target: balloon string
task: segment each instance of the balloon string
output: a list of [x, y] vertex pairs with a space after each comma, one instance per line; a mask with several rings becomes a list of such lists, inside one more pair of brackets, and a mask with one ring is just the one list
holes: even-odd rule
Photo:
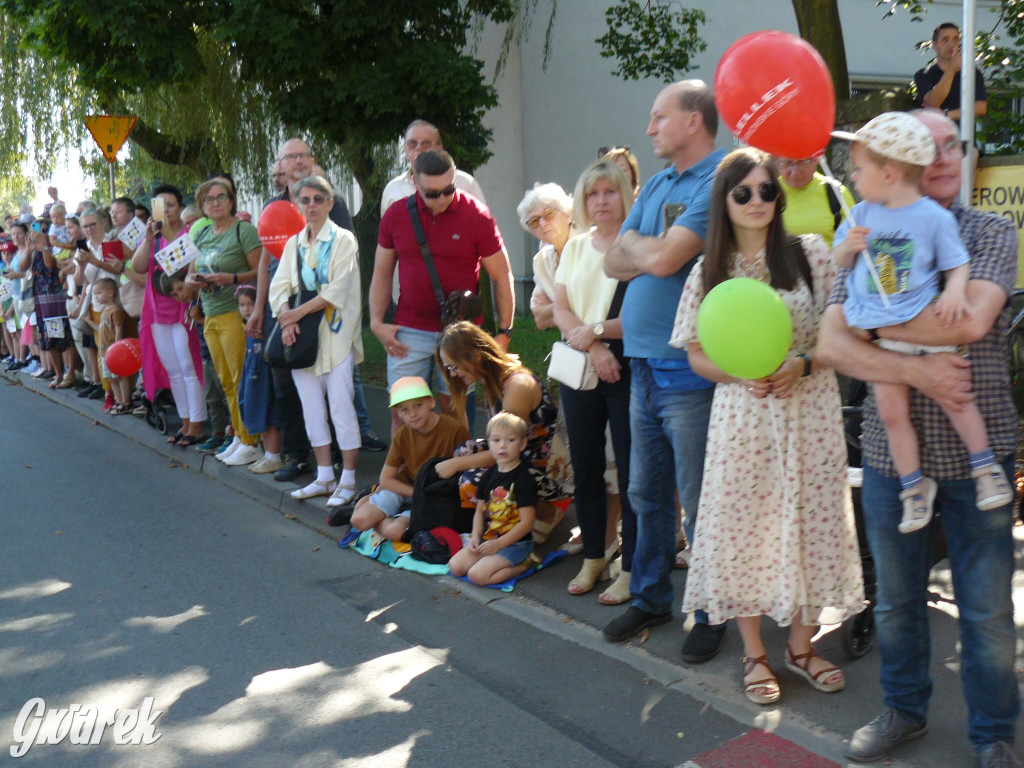
[[[885, 290], [882, 285], [873, 260], [867, 250], [862, 250], [859, 255], [863, 257], [870, 275], [876, 286], [883, 306], [889, 307], [890, 303]], [[836, 195], [846, 218], [849, 218], [851, 226], [857, 226], [846, 198], [836, 189]], [[831, 171], [825, 155], [823, 153], [819, 160], [820, 167], [829, 181], [837, 183]]]

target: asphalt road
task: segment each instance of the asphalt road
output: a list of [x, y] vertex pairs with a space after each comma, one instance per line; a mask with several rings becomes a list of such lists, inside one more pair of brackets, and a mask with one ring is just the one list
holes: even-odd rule
[[[600, 766], [708, 768], [834, 768], [842, 763], [843, 738], [882, 709], [876, 650], [855, 662], [844, 658], [834, 629], [817, 641], [820, 650], [847, 670], [848, 688], [835, 696], [822, 696], [781, 668], [782, 703], [766, 709], [747, 703], [739, 690], [739, 633], [728, 632], [720, 657], [698, 666], [681, 664], [682, 618], [620, 647], [604, 643], [598, 630], [622, 609], [602, 607], [594, 596], [567, 596], [564, 586], [579, 567], [579, 555], [524, 581], [510, 595], [387, 568], [335, 546], [342, 529], [326, 529], [322, 501], [293, 502], [285, 485], [167, 445], [141, 419], [104, 417], [98, 405], [11, 375], [0, 384], [0, 765], [79, 766]], [[927, 737], [903, 748], [886, 765], [913, 768], [975, 765], [964, 734], [966, 714], [959, 686], [958, 636], [947, 568], [941, 562], [933, 572], [931, 618], [935, 690]], [[17, 721], [26, 704], [39, 696], [50, 709], [92, 705], [104, 718], [152, 699], [154, 744], [117, 746], [110, 728], [94, 745], [38, 744], [16, 761], [9, 752], [35, 720]], [[371, 419], [382, 435], [387, 431], [386, 395], [370, 388]], [[384, 454], [360, 456], [359, 486], [377, 477]], [[768, 625], [765, 634], [770, 653], [781, 657], [785, 631]], [[1024, 627], [1024, 567], [1015, 577], [1018, 627]], [[552, 534], [551, 549], [567, 538], [571, 517]], [[681, 596], [687, 572], [675, 571], [672, 578]], [[1016, 529], [1019, 559], [1024, 560], [1024, 529]], [[53, 715], [41, 725], [43, 735], [56, 729]], [[89, 730], [65, 716], [73, 734]]]
[[[337, 548], [332, 540], [228, 488], [18, 386], [0, 384], [0, 466], [4, 466], [0, 540], [0, 763], [51, 766], [522, 766], [675, 766], [749, 729], [629, 666], [487, 607], [442, 582], [388, 569]], [[28, 700], [42, 696], [48, 709], [91, 704], [102, 712], [139, 707], [152, 695], [159, 739], [149, 745], [115, 745], [109, 730], [97, 745], [47, 744], [32, 746], [23, 758], [11, 758], [17, 717]]]

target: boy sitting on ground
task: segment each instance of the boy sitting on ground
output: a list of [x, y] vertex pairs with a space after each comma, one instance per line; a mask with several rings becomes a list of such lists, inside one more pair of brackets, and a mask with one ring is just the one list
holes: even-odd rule
[[373, 529], [390, 541], [399, 542], [409, 526], [409, 506], [412, 500], [415, 477], [423, 465], [432, 458], [451, 455], [457, 447], [471, 438], [467, 427], [452, 417], [434, 412], [435, 401], [427, 383], [422, 377], [401, 377], [390, 388], [390, 407], [399, 417], [402, 423], [394, 436], [375, 492], [359, 500], [353, 511], [351, 524], [354, 529], [362, 531]]

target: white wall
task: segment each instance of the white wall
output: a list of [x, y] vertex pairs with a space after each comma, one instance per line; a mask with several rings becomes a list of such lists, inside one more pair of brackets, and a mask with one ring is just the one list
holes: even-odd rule
[[[476, 173], [492, 211], [502, 228], [516, 276], [529, 275], [529, 261], [537, 245], [519, 226], [514, 209], [525, 190], [537, 181], [555, 181], [571, 192], [579, 173], [595, 156], [599, 145], [628, 144], [639, 159], [642, 179], [648, 178], [664, 166], [653, 154], [645, 133], [651, 105], [662, 84], [656, 81], [625, 82], [611, 75], [615, 62], [600, 57], [600, 46], [594, 41], [605, 33], [604, 9], [611, 4], [603, 0], [559, 0], [548, 64], [543, 68], [544, 33], [552, 0], [539, 0], [530, 32], [510, 57], [506, 71], [496, 83], [501, 104], [487, 115], [485, 123], [494, 130], [493, 158]], [[911, 81], [914, 72], [928, 63], [931, 54], [915, 50], [916, 42], [930, 38], [931, 30], [943, 21], [962, 22], [961, 2], [935, 0], [923, 23], [912, 23], [904, 12], [882, 21], [884, 9], [867, 0], [838, 0], [851, 78]], [[702, 33], [708, 49], [694, 59], [695, 68], [684, 76], [713, 82], [716, 64], [729, 45], [742, 36], [763, 29], [778, 29], [796, 34], [796, 21], [790, 0], [683, 0], [684, 6], [704, 8], [707, 17]], [[486, 72], [491, 73], [500, 38], [493, 28], [485, 34], [478, 54], [488, 62]], [[994, 24], [992, 0], [982, 1], [976, 15], [979, 30]], [[717, 143], [725, 149], [734, 145], [727, 128], [721, 125]]]

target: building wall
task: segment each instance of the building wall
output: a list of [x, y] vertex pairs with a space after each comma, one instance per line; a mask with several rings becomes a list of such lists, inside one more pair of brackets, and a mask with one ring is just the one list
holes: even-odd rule
[[[539, 0], [529, 34], [513, 52], [503, 75], [496, 82], [501, 104], [487, 115], [485, 122], [494, 131], [493, 158], [476, 173], [505, 238], [515, 274], [519, 277], [530, 275], [530, 260], [538, 244], [520, 228], [514, 209], [526, 189], [538, 181], [555, 181], [571, 192], [579, 173], [595, 157], [598, 146], [617, 144], [630, 146], [638, 157], [643, 180], [665, 167], [653, 154], [649, 138], [645, 135], [651, 103], [663, 84], [653, 80], [626, 82], [612, 76], [613, 61], [601, 58], [596, 39], [605, 33], [604, 9], [611, 4], [603, 0], [559, 0], [547, 67], [543, 66], [544, 32], [551, 9], [551, 0]], [[931, 61], [930, 51], [916, 51], [916, 42], [929, 38], [933, 27], [946, 20], [961, 25], [962, 3], [948, 0], [935, 0], [923, 23], [913, 23], [904, 12], [882, 21], [884, 9], [867, 0], [838, 0], [851, 78], [858, 82], [910, 82], [914, 72]], [[684, 76], [712, 82], [717, 62], [730, 44], [744, 35], [766, 28], [798, 33], [790, 0], [684, 0], [684, 6], [704, 8], [707, 18], [701, 34], [708, 48], [695, 58], [695, 68]], [[499, 30], [489, 29], [484, 33], [478, 53], [487, 63], [486, 72], [491, 72], [500, 44]], [[979, 2], [975, 20], [979, 29], [992, 25], [994, 1]], [[735, 144], [724, 124], [717, 135], [719, 147], [730, 148]]]

